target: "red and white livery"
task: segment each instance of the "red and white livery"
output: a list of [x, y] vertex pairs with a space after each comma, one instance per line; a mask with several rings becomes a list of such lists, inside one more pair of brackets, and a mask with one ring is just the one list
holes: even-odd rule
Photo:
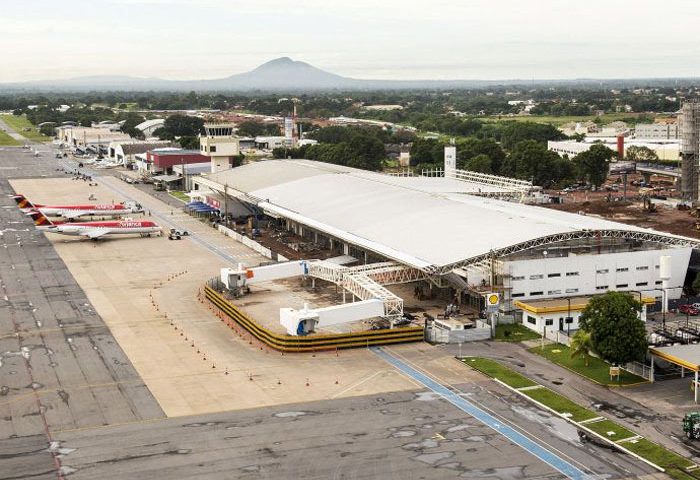
[[95, 216], [114, 217], [143, 212], [142, 206], [135, 202], [125, 202], [117, 204], [95, 204], [73, 205], [50, 205], [34, 204], [21, 194], [13, 196], [20, 209], [26, 213], [33, 211], [39, 211], [47, 216], [56, 217], [62, 217], [70, 220], [85, 216]]
[[108, 221], [88, 222], [73, 223], [69, 222], [52, 222], [41, 213], [36, 211], [28, 213], [34, 221], [37, 229], [47, 232], [66, 235], [81, 236], [95, 240], [107, 235], [140, 234], [145, 237], [154, 234], [158, 235], [162, 234], [162, 228], [152, 221], [128, 219]]

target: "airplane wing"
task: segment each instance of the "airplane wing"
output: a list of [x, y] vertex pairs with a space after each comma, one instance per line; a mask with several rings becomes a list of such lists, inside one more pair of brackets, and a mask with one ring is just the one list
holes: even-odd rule
[[66, 219], [71, 220], [79, 217], [85, 214], [85, 212], [83, 211], [67, 211], [69, 212], [63, 211], [63, 215]]
[[85, 236], [91, 239], [95, 239], [100, 237], [108, 233], [108, 229], [99, 228], [95, 228], [93, 229], [88, 229], [80, 233], [80, 235]]

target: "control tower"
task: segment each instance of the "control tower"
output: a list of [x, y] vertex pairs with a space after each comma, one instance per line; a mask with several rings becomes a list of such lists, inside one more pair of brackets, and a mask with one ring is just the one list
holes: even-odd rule
[[233, 157], [239, 154], [239, 142], [238, 137], [234, 135], [234, 125], [231, 123], [210, 123], [204, 125], [205, 133], [200, 136], [200, 148], [201, 154], [211, 158], [211, 172], [214, 173], [231, 168]]

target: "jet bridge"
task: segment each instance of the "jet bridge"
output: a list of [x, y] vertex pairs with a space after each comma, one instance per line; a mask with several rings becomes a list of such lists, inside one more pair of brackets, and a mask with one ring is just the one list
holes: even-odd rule
[[292, 336], [314, 332], [314, 328], [345, 323], [375, 317], [384, 317], [392, 322], [401, 318], [403, 314], [403, 300], [382, 285], [412, 282], [426, 278], [424, 272], [392, 262], [383, 262], [353, 267], [347, 267], [331, 262], [319, 260], [300, 260], [250, 268], [246, 268], [239, 264], [237, 268], [221, 268], [221, 282], [231, 291], [237, 295], [249, 291], [250, 286], [258, 283], [299, 276], [306, 276], [327, 281], [343, 287], [343, 299], [348, 291], [361, 301], [317, 309], [310, 309], [306, 306], [301, 310], [286, 308], [280, 309], [280, 322]]

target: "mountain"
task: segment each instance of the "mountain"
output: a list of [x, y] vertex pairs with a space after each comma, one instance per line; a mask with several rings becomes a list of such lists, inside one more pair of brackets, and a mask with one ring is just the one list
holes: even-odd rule
[[322, 90], [357, 87], [360, 81], [324, 71], [307, 63], [293, 60], [288, 57], [282, 57], [267, 62], [248, 72], [234, 75], [218, 80], [204, 81], [200, 82], [204, 88], [241, 90], [254, 89], [264, 90], [299, 89]]
[[473, 87], [497, 82], [469, 81], [418, 81], [364, 80], [345, 77], [319, 69], [305, 62], [292, 60], [288, 57], [282, 57], [267, 62], [251, 71], [219, 79], [178, 81], [155, 78], [143, 78], [127, 76], [89, 76], [58, 80], [50, 80], [10, 83], [0, 83], [0, 91], [74, 91], [95, 90], [100, 91], [117, 90], [128, 91], [149, 90], [172, 91], [255, 91], [281, 91], [292, 92], [312, 90], [352, 90], [389, 89]]
[[[88, 76], [68, 79], [10, 83], [0, 83], [0, 92], [67, 91], [205, 91], [259, 91], [294, 92], [328, 90], [368, 90], [476, 88], [497, 85], [526, 85], [531, 86], [536, 83], [531, 80], [372, 80], [349, 78], [325, 71], [304, 62], [293, 60], [287, 57], [282, 57], [267, 62], [251, 71], [219, 79], [178, 81], [155, 78], [143, 78], [127, 76]], [[609, 87], [634, 85], [645, 79], [629, 80], [599, 79], [579, 79], [577, 80], [536, 80], [537, 85], [556, 85]], [[679, 80], [671, 79], [650, 79], [661, 85], [676, 85]]]

